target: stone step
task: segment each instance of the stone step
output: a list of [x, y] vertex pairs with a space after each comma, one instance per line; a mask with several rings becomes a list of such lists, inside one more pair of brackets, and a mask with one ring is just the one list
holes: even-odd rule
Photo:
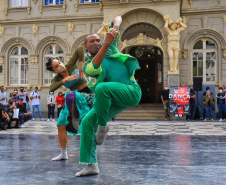
[[117, 120], [164, 120], [165, 112], [163, 108], [162, 110], [162, 104], [139, 104], [135, 107], [129, 108], [125, 110], [119, 114], [114, 118]]
[[130, 110], [132, 109], [127, 109], [122, 112], [124, 113], [125, 112], [129, 113], [133, 112], [140, 113], [151, 113], [149, 114], [154, 113], [152, 114], [157, 113], [163, 113], [166, 111], [163, 109], [152, 109], [154, 110], [147, 109], [136, 109]]
[[159, 116], [164, 116], [164, 112], [158, 112], [152, 113], [138, 112], [123, 112], [117, 115], [122, 117], [123, 116], [128, 116], [126, 117], [131, 116], [136, 117], [134, 116], [140, 117], [144, 117]]
[[164, 115], [163, 117], [154, 117], [156, 116], [150, 117], [123, 117], [125, 116], [122, 117], [118, 116], [114, 119], [117, 120], [152, 120], [161, 121], [165, 119]]

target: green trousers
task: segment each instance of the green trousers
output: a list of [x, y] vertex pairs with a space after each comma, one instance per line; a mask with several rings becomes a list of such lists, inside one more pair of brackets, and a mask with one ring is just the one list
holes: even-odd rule
[[108, 121], [119, 113], [128, 108], [136, 106], [139, 102], [141, 98], [141, 91], [139, 85], [134, 82], [129, 84], [125, 84], [114, 82], [104, 82], [97, 85], [95, 92], [95, 98], [94, 102], [93, 107], [82, 120], [82, 129], [80, 143], [80, 163], [97, 163], [96, 148], [96, 136], [98, 125], [102, 126], [106, 126]]

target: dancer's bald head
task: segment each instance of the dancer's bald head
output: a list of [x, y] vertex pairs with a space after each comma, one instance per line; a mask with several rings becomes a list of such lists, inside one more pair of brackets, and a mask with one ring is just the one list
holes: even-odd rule
[[98, 53], [101, 48], [101, 44], [100, 37], [96, 34], [91, 34], [87, 36], [86, 35], [85, 42], [84, 47], [85, 45], [85, 47], [91, 55], [93, 57]]

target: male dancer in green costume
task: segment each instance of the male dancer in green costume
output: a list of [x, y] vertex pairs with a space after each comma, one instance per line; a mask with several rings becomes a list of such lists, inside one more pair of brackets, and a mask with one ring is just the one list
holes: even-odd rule
[[108, 131], [107, 123], [110, 119], [129, 107], [137, 106], [141, 98], [141, 91], [139, 86], [134, 79], [134, 71], [140, 68], [138, 62], [134, 57], [120, 53], [117, 48], [118, 34], [119, 33], [122, 20], [120, 15], [113, 20], [112, 29], [106, 34], [105, 43], [101, 46], [100, 39], [95, 33], [86, 37], [86, 42], [85, 46], [91, 55], [90, 59], [84, 63], [83, 68], [84, 73], [90, 76], [97, 78], [97, 84], [91, 87], [91, 90], [95, 91], [95, 98], [93, 107], [84, 118], [82, 121], [82, 130], [80, 142], [80, 163], [88, 163], [88, 166], [84, 169], [76, 174], [76, 176], [96, 175], [100, 172], [97, 165], [96, 148], [96, 144], [100, 146], [103, 142]]
[[[62, 85], [68, 88], [72, 91], [75, 90], [82, 93], [91, 93], [91, 92], [87, 86], [88, 86], [88, 84], [87, 80], [84, 76], [82, 69], [84, 58], [84, 47], [82, 46], [77, 49], [68, 63], [64, 66], [64, 64], [56, 59], [49, 59], [49, 60], [46, 64], [46, 68], [53, 73], [56, 74], [50, 86], [50, 92], [52, 92], [56, 90], [62, 86]], [[74, 117], [74, 107], [75, 103], [73, 100], [72, 105], [72, 110], [68, 110], [66, 103], [60, 114], [59, 118], [57, 122], [58, 131], [58, 135], [61, 148], [61, 154], [56, 157], [52, 159], [53, 161], [62, 160], [66, 160], [68, 159], [67, 150], [67, 140], [68, 142], [66, 127], [69, 123], [67, 119], [69, 115], [70, 111], [72, 112], [72, 122], [79, 124], [78, 120]], [[81, 103], [83, 103], [80, 114], [80, 116], [82, 116], [88, 112], [89, 108], [90, 102], [84, 103], [84, 101], [82, 102], [77, 101], [80, 98], [77, 98], [77, 100], [76, 106]], [[83, 99], [88, 97], [87, 96], [89, 95], [86, 95], [75, 92], [75, 97], [79, 97]], [[79, 71], [76, 64], [78, 59], [79, 61]], [[71, 92], [68, 92], [65, 96], [66, 99], [66, 96]], [[85, 106], [85, 110], [82, 110], [84, 107]], [[79, 127], [77, 127], [77, 130], [79, 130]]]

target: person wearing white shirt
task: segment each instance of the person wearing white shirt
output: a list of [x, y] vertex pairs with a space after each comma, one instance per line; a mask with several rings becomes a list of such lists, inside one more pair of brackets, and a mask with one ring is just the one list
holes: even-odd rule
[[4, 92], [4, 86], [1, 86], [0, 89], [0, 103], [4, 105], [4, 108], [7, 104], [8, 97], [6, 92]]
[[35, 109], [37, 109], [39, 114], [40, 121], [44, 121], [44, 120], [41, 115], [41, 111], [39, 99], [40, 99], [40, 95], [38, 91], [38, 87], [35, 87], [34, 91], [31, 93], [30, 98], [32, 101], [33, 118], [33, 122], [35, 119]]
[[50, 117], [52, 114], [52, 121], [55, 121], [54, 116], [54, 112], [55, 108], [56, 98], [53, 92], [49, 92], [49, 95], [47, 97], [48, 111], [48, 120], [46, 121], [50, 121]]
[[23, 99], [23, 103], [26, 108], [26, 96], [29, 96], [29, 93], [23, 88], [25, 87], [20, 87], [19, 98], [19, 99], [22, 98]]

